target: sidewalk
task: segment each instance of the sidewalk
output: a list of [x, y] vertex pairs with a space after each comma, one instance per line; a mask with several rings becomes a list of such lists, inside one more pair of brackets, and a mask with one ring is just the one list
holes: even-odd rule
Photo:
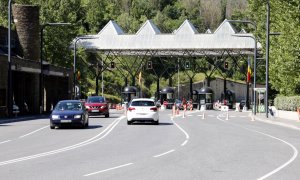
[[41, 119], [49, 118], [49, 114], [38, 114], [36, 115], [26, 115], [20, 116], [9, 118], [0, 118], [0, 124], [10, 123], [13, 122], [24, 121], [28, 120]]
[[[267, 118], [265, 113], [261, 114], [257, 114], [254, 116], [254, 120], [257, 121], [265, 122], [266, 123], [273, 124], [290, 128], [298, 130], [300, 130], [300, 121], [287, 119], [276, 117], [274, 117], [269, 114], [268, 118]], [[252, 115], [252, 113], [249, 113], [250, 118]]]

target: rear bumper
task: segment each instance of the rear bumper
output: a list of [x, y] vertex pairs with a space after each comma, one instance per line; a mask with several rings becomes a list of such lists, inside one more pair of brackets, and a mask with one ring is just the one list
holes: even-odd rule
[[158, 121], [159, 119], [158, 113], [147, 115], [142, 115], [132, 114], [128, 113], [127, 116], [127, 121]]

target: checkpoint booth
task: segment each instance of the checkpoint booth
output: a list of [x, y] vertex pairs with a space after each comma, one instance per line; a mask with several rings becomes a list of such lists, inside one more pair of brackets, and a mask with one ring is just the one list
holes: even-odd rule
[[132, 99], [137, 97], [137, 93], [138, 91], [136, 87], [134, 86], [128, 86], [126, 87], [125, 87], [122, 93], [122, 104], [127, 105]]
[[[165, 104], [167, 110], [168, 109], [172, 109], [173, 103], [174, 105], [175, 100], [174, 96], [175, 92], [174, 88], [170, 87], [167, 87], [163, 88], [160, 92], [160, 101], [164, 104]], [[164, 103], [165, 101], [166, 103]]]
[[255, 102], [256, 106], [255, 108], [252, 108], [256, 111], [254, 112], [263, 113], [267, 112], [265, 110], [265, 98], [266, 88], [254, 88], [254, 93], [256, 93], [256, 100], [255, 98], [256, 104]]
[[213, 90], [209, 87], [205, 87], [201, 88], [198, 92], [199, 104], [198, 109], [203, 105], [205, 105], [206, 109], [213, 109], [213, 102], [214, 94]]

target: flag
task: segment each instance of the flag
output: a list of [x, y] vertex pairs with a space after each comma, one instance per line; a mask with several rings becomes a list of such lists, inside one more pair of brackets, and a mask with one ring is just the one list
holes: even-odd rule
[[139, 85], [140, 83], [141, 85], [142, 72], [140, 71], [138, 78]]
[[251, 82], [251, 76], [252, 72], [251, 71], [251, 67], [250, 58], [248, 58], [248, 62], [247, 75], [247, 82]]

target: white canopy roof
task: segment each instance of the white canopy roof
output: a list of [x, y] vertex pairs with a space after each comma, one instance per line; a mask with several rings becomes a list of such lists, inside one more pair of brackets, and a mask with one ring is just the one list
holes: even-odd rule
[[[192, 56], [207, 56], [212, 55], [217, 56], [229, 54], [233, 55], [236, 54], [253, 54], [255, 45], [253, 34], [244, 31], [238, 33], [228, 20], [224, 20], [213, 34], [209, 29], [204, 33], [199, 33], [190, 21], [185, 20], [179, 28], [168, 34], [161, 33], [159, 29], [151, 20], [147, 20], [135, 34], [126, 34], [116, 22], [111, 20], [106, 25], [98, 34], [94, 35], [85, 36], [82, 38], [92, 38], [90, 39], [83, 39], [76, 43], [88, 50], [93, 50], [108, 53], [113, 53], [119, 55], [133, 55], [156, 56], [163, 56], [170, 55], [183, 56], [187, 55]], [[261, 49], [261, 44], [257, 42], [257, 49]], [[242, 35], [242, 37], [238, 37], [238, 35]]]

